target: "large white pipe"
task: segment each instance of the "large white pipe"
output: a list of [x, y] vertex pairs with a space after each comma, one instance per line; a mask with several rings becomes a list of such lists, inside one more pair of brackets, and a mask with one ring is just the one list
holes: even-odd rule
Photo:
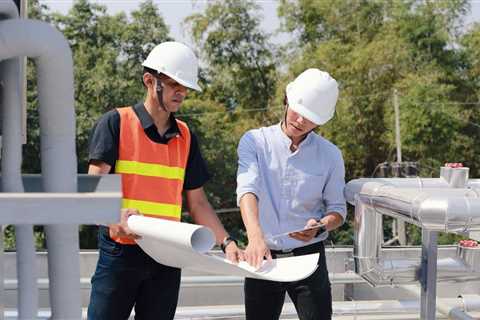
[[[420, 257], [413, 259], [391, 259], [385, 258], [382, 254], [382, 243], [383, 237], [380, 231], [382, 227], [381, 220], [381, 215], [377, 213], [378, 209], [364, 202], [357, 198], [355, 206], [354, 243], [354, 261], [355, 271], [370, 284], [373, 286], [388, 286], [398, 284], [416, 283], [419, 279], [420, 263], [421, 265]], [[457, 257], [441, 259], [437, 260], [437, 277], [438, 281], [466, 281], [480, 279], [480, 266], [478, 262], [480, 258], [480, 249], [459, 247], [457, 251]]]
[[[476, 312], [480, 311], [480, 296], [471, 294], [469, 295], [462, 295], [455, 299], [437, 299], [436, 303], [436, 307], [438, 311], [446, 316], [450, 319], [463, 320], [473, 320], [475, 319], [466, 313], [469, 312]], [[411, 286], [407, 285], [401, 287], [419, 298], [420, 298], [421, 294], [420, 290], [422, 290], [417, 286]]]
[[346, 186], [345, 193], [348, 201], [353, 204], [357, 199], [370, 205], [379, 213], [401, 219], [432, 231], [438, 231], [462, 233], [470, 231], [480, 231], [480, 190], [471, 188], [409, 188], [397, 187], [391, 183], [370, 179], [357, 179], [349, 182]]
[[9, 19], [15, 19], [19, 17], [19, 14], [18, 9], [14, 2], [10, 0], [4, 0], [0, 1], [0, 20]]
[[[3, 84], [2, 100], [0, 104], [2, 105], [2, 130], [3, 128], [1, 165], [2, 171], [2, 192], [24, 192], [24, 188], [21, 175], [22, 155], [22, 118], [21, 95], [20, 91], [21, 85], [20, 71], [22, 67], [20, 58], [14, 58], [0, 62], [0, 80]], [[36, 285], [36, 269], [31, 267], [35, 264], [35, 252], [33, 230], [33, 225], [15, 225], [16, 246], [17, 254], [17, 271], [19, 282], [18, 299], [19, 315], [19, 319], [31, 319], [35, 317], [38, 309], [38, 291]], [[22, 212], [15, 212], [21, 216]]]
[[[41, 164], [43, 177], [43, 188], [45, 192], [77, 192], [76, 169], [77, 162], [75, 150], [75, 124], [73, 88], [73, 65], [71, 51], [63, 35], [47, 23], [30, 20], [7, 20], [0, 22], [0, 60], [8, 59], [19, 56], [27, 56], [35, 59], [38, 72], [37, 82], [40, 106], [41, 150]], [[49, 225], [45, 227], [49, 252], [50, 299], [52, 306], [52, 319], [81, 319], [78, 243], [78, 227], [74, 225], [65, 225], [59, 226]]]
[[[374, 301], [333, 301], [333, 313], [335, 317], [348, 316], [352, 316], [354, 320], [356, 315], [363, 320], [369, 316], [374, 316], [377, 320], [382, 315], [399, 315], [397, 319], [406, 318], [410, 319], [410, 315], [418, 313], [420, 306], [418, 300], [378, 300]], [[187, 319], [231, 319], [244, 318], [244, 306], [230, 306], [224, 307], [207, 307], [181, 308], [177, 311], [176, 316]], [[446, 298], [442, 299], [438, 299], [441, 304], [450, 306], [450, 308], [463, 308], [461, 299], [455, 298]], [[285, 303], [282, 312], [282, 317], [289, 318], [297, 314], [293, 303]], [[480, 311], [480, 309], [472, 310], [473, 311]]]
[[[0, 103], [2, 107], [2, 156], [1, 160], [2, 176], [2, 192], [24, 192], [23, 185], [21, 178], [22, 148], [22, 106], [20, 89], [22, 85], [20, 76], [23, 66], [20, 58], [16, 57], [5, 61], [0, 62], [0, 82], [3, 86], [2, 99]], [[35, 260], [35, 251], [33, 235], [33, 225], [19, 225], [15, 227], [16, 235], [17, 263], [17, 270], [19, 282], [18, 298], [19, 314], [19, 319], [31, 319], [35, 317], [38, 307], [38, 290], [36, 290], [36, 272], [31, 267]], [[15, 19], [19, 17], [18, 10], [15, 4], [11, 1], [1, 1], [0, 6], [0, 19]], [[0, 300], [3, 300], [3, 270], [0, 270]], [[0, 239], [1, 245], [0, 256], [3, 252], [3, 229], [0, 225], [1, 234]], [[3, 309], [0, 304], [0, 319], [3, 319]], [[0, 264], [3, 259], [0, 257]]]

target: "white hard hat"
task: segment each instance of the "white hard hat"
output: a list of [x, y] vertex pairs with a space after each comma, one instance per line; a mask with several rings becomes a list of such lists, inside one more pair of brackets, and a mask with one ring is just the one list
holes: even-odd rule
[[199, 91], [202, 91], [197, 82], [198, 80], [198, 61], [192, 50], [187, 46], [178, 42], [170, 41], [168, 42], [164, 42], [154, 47], [142, 64], [142, 66], [155, 70], [159, 73], [164, 74], [186, 87]]
[[315, 68], [310, 68], [301, 73], [295, 80], [287, 85], [286, 92], [289, 107], [307, 119], [318, 125], [323, 125], [333, 117], [339, 92], [337, 82], [328, 73]]

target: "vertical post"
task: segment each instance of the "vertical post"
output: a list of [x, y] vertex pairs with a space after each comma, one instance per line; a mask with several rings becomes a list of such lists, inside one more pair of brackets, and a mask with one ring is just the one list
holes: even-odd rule
[[401, 144], [400, 125], [400, 116], [399, 111], [398, 96], [397, 91], [398, 90], [394, 89], [394, 93], [393, 100], [395, 116], [395, 130], [396, 144], [397, 158], [397, 162], [400, 163], [402, 162]]
[[[21, 126], [22, 130], [21, 129], [22, 137], [22, 144], [27, 144], [27, 135], [26, 131], [27, 121], [27, 57], [25, 56], [23, 57], [19, 57], [21, 64], [20, 78], [21, 84], [20, 89], [20, 94], [22, 113], [22, 122]], [[23, 20], [28, 18], [28, 0], [20, 0], [20, 16]]]
[[[17, 58], [5, 60], [0, 63], [0, 77], [4, 83], [1, 102], [3, 106], [2, 115], [3, 140], [1, 164], [2, 174], [2, 179], [1, 184], [3, 192], [24, 192], [21, 174], [22, 152], [21, 122], [22, 114], [20, 97], [21, 85], [20, 73], [21, 67], [21, 59]], [[37, 281], [35, 271], [32, 267], [35, 262], [35, 252], [33, 230], [33, 225], [23, 224], [21, 225], [15, 225], [15, 232], [16, 238], [18, 291], [17, 298], [18, 303], [19, 319], [32, 319], [36, 317], [38, 306], [38, 298]], [[16, 213], [21, 215], [21, 212]]]
[[405, 222], [398, 219], [395, 221], [397, 222], [397, 226], [398, 240], [401, 246], [402, 245], [406, 245], [406, 233]]
[[432, 232], [422, 228], [422, 248], [421, 271], [420, 284], [421, 282], [421, 311], [420, 318], [423, 320], [436, 320], [436, 289], [437, 267], [437, 255], [438, 247], [437, 242], [438, 236], [438, 232]]
[[4, 295], [4, 260], [3, 262], [4, 256], [4, 228], [1, 224], [0, 227], [0, 320], [4, 320], [4, 300], [5, 302]]
[[[395, 118], [395, 135], [396, 141], [397, 161], [399, 166], [401, 166], [402, 159], [401, 144], [400, 121], [400, 115], [398, 99], [398, 94], [397, 89], [394, 89], [393, 102], [394, 106]], [[397, 229], [398, 240], [401, 245], [406, 245], [405, 222], [397, 219], [397, 220], [393, 222], [397, 226], [396, 231]]]
[[[4, 256], [4, 226], [0, 224], [0, 320], [4, 320], [4, 260], [3, 262]], [[2, 126], [1, 126], [3, 114], [3, 108], [2, 101], [0, 98], [0, 151], [2, 147], [2, 138], [1, 133]], [[4, 87], [3, 81], [0, 80], [0, 96], [3, 95]]]

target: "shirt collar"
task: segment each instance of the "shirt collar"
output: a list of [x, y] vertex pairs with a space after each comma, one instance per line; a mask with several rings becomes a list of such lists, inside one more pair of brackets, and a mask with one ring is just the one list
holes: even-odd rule
[[[136, 113], [139, 119], [143, 129], [146, 130], [154, 125], [156, 129], [156, 127], [153, 120], [151, 116], [146, 109], [143, 103], [139, 103], [134, 106], [134, 110]], [[169, 139], [177, 135], [182, 135], [178, 127], [174, 114], [170, 112], [170, 119], [169, 117], [170, 125], [169, 129], [165, 132], [165, 138]]]
[[[288, 137], [282, 129], [282, 121], [276, 126], [277, 128], [278, 131], [279, 129], [282, 139], [282, 141], [286, 147], [290, 150], [290, 145], [292, 144], [292, 140]], [[303, 146], [310, 144], [313, 138], [312, 136], [312, 132], [309, 132], [303, 141], [299, 144], [298, 149], [299, 149]]]

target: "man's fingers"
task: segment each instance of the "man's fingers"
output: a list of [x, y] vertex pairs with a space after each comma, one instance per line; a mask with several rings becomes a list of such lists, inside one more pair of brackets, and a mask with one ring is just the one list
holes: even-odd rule
[[238, 255], [237, 257], [237, 252], [235, 252], [230, 255], [230, 259], [229, 260], [236, 264], [238, 264], [239, 260]]
[[244, 251], [239, 250], [238, 253], [239, 262], [240, 261], [245, 261], [245, 255]]
[[257, 269], [260, 268], [263, 260], [263, 255], [257, 255], [256, 260], [255, 266]]
[[250, 255], [248, 258], [248, 261], [249, 265], [254, 266], [255, 266], [255, 257], [254, 255]]
[[291, 237], [297, 240], [302, 241], [304, 242], [309, 241], [313, 238], [314, 234], [313, 230], [309, 230], [311, 231], [299, 232], [298, 232], [290, 234], [290, 238]]
[[271, 261], [272, 260], [272, 256], [270, 251], [271, 250], [267, 249], [265, 256], [266, 257], [268, 261]]

